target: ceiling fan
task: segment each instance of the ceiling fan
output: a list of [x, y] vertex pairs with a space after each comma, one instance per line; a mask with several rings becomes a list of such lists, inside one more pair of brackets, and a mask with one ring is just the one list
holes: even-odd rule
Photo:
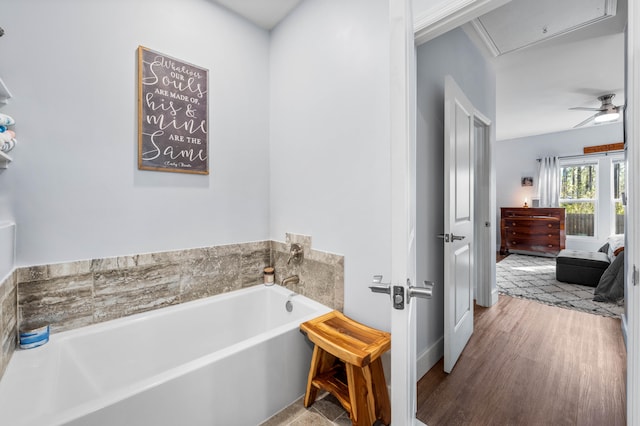
[[576, 128], [581, 127], [592, 121], [596, 123], [602, 123], [614, 121], [618, 119], [623, 109], [623, 105], [617, 106], [613, 105], [612, 100], [615, 95], [613, 94], [606, 94], [598, 97], [598, 99], [602, 104], [599, 108], [574, 107], [569, 110], [574, 110], [597, 111], [595, 114], [573, 127]]

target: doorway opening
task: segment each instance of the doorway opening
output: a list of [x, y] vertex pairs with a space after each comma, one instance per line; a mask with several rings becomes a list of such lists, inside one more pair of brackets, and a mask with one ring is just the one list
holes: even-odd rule
[[[482, 285], [492, 281], [493, 277], [495, 277], [495, 272], [491, 271], [491, 275], [487, 281], [486, 271], [476, 270], [477, 276], [476, 275], [477, 285], [475, 293], [477, 302], [480, 303], [483, 297], [487, 299], [490, 307], [492, 293], [486, 294], [481, 290], [486, 289]], [[497, 250], [495, 250], [497, 245], [495, 240], [497, 232], [496, 232], [499, 228], [499, 216], [496, 212], [497, 206], [499, 206], [499, 202], [494, 201], [493, 205], [494, 213], [489, 216], [489, 225], [495, 226], [494, 231], [491, 236], [494, 240], [494, 249], [489, 252], [487, 257], [492, 259], [491, 262], [493, 269], [496, 265], [496, 256]], [[506, 186], [510, 185], [512, 182], [499, 179], [495, 174], [493, 178], [492, 186], [497, 193], [506, 193], [507, 191]], [[521, 169], [517, 170], [518, 176], [519, 175], [515, 185], [520, 186], [521, 182], [521, 177], [528, 176], [533, 176], [533, 173], [520, 176], [520, 173], [525, 173], [528, 171], [523, 171], [522, 168], [523, 164], [519, 161], [511, 161], [512, 165]], [[482, 226], [488, 221], [481, 221], [479, 226], [474, 229], [476, 240], [479, 241], [482, 230]], [[488, 254], [481, 250], [477, 250], [475, 259], [480, 265], [483, 261], [483, 256]], [[418, 90], [418, 99], [419, 113], [421, 103], [427, 103], [420, 99], [421, 94], [420, 87], [420, 75], [418, 75]], [[512, 205], [521, 205], [523, 197], [517, 194], [514, 201], [508, 203]], [[439, 123], [437, 117], [432, 122], [428, 122], [423, 128], [428, 128], [432, 126], [437, 127]], [[431, 53], [436, 50], [439, 50], [441, 55], [446, 58], [447, 47], [440, 47], [439, 49], [433, 48]], [[427, 61], [421, 61], [420, 56], [420, 51], [423, 46], [418, 46], [418, 74], [420, 74], [420, 64]], [[480, 182], [488, 178], [479, 174], [483, 167], [477, 167], [478, 174], [477, 176], [478, 182]], [[432, 56], [430, 60], [438, 62], [442, 67], [446, 66], [441, 64], [446, 61], [440, 61], [440, 57], [436, 57]], [[477, 206], [476, 214], [477, 218], [482, 218], [482, 211], [480, 206]], [[492, 157], [496, 161], [489, 170], [495, 170], [497, 167], [499, 162], [496, 157]], [[473, 76], [468, 76], [466, 81], [471, 80], [478, 84], [478, 79]], [[541, 155], [537, 154], [532, 159], [534, 162], [531, 167], [534, 172], [535, 170], [535, 159]], [[431, 111], [434, 110], [436, 102], [432, 100], [428, 101], [431, 105]], [[452, 51], [456, 51], [460, 52], [460, 50], [453, 46], [448, 48]], [[420, 124], [418, 130], [418, 140], [421, 144], [420, 131]], [[419, 114], [418, 120], [425, 120], [424, 115]], [[458, 80], [465, 81], [465, 77], [461, 78], [454, 77]], [[478, 153], [478, 158], [482, 159], [482, 153]], [[423, 90], [423, 93], [429, 94], [428, 90]], [[431, 133], [427, 129], [427, 133], [430, 137]], [[481, 139], [481, 135], [477, 135], [477, 139]], [[497, 300], [497, 291], [495, 291], [495, 297]], [[459, 67], [464, 67], [464, 65], [458, 64]], [[526, 121], [526, 116], [521, 120]], [[560, 146], [560, 144], [556, 141], [556, 145]], [[450, 37], [454, 37], [450, 35], [444, 34]], [[435, 143], [430, 140], [429, 143]], [[477, 69], [473, 69], [473, 71], [477, 71]], [[430, 77], [432, 81], [434, 77]], [[488, 180], [492, 180], [489, 176]], [[496, 193], [496, 198], [499, 196]], [[433, 81], [430, 83], [434, 85]]]

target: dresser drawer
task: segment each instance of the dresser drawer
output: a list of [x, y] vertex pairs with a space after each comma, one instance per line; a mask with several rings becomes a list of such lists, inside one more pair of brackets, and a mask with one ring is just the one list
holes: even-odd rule
[[516, 219], [512, 218], [505, 219], [505, 226], [509, 228], [541, 229], [560, 229], [560, 222], [552, 219], [550, 220], [524, 219], [520, 218]]
[[509, 249], [528, 251], [542, 252], [549, 253], [554, 252], [558, 252], [561, 250], [558, 238], [550, 238], [546, 241], [538, 239], [537, 240], [514, 238], [510, 238], [505, 246]]
[[559, 233], [557, 229], [540, 227], [535, 228], [515, 227], [511, 227], [504, 230], [505, 234], [511, 236], [511, 235], [515, 236], [516, 235], [524, 237], [540, 237], [544, 236], [553, 237], [553, 236], [558, 237]]

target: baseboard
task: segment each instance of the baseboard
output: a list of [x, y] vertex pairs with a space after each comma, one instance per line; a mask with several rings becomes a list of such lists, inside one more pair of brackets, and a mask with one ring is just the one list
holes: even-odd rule
[[444, 335], [422, 353], [418, 356], [417, 361], [416, 376], [418, 380], [423, 376], [443, 357], [444, 351]]
[[482, 299], [476, 298], [476, 303], [480, 306], [489, 308], [493, 306], [498, 303], [499, 295], [499, 291], [496, 284], [496, 287], [491, 289], [487, 296], [485, 292], [482, 296], [484, 296]]
[[627, 332], [628, 328], [627, 321], [627, 315], [625, 314], [624, 313], [621, 317], [621, 325], [622, 333], [625, 345], [628, 351], [627, 340]]
[[496, 305], [494, 304], [498, 303], [499, 296], [499, 292], [497, 288], [493, 288], [491, 292], [491, 306]]

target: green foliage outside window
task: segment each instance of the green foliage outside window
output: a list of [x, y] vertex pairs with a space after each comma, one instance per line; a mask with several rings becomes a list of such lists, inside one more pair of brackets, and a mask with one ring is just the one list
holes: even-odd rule
[[564, 202], [560, 202], [560, 206], [565, 208], [567, 214], [595, 214], [595, 203], [591, 202], [568, 202], [571, 200], [584, 200], [595, 199], [597, 195], [597, 166], [594, 164], [586, 164], [584, 165], [573, 165], [562, 167], [561, 172], [560, 199]]
[[[597, 163], [587, 164], [565, 165], [560, 169], [560, 207], [564, 207], [566, 212], [566, 235], [581, 236], [595, 236], [596, 201], [598, 196], [597, 184], [598, 180], [598, 170]], [[624, 232], [624, 222], [625, 206], [621, 203], [625, 190], [626, 170], [624, 161], [612, 161], [613, 170], [612, 197], [608, 203], [612, 202], [615, 213], [613, 220], [614, 226], [614, 232], [620, 234]], [[607, 203], [601, 203], [601, 208], [606, 208]], [[609, 178], [604, 180], [608, 182]]]
[[566, 214], [591, 214], [591, 215], [595, 214], [595, 203], [591, 202], [580, 202], [578, 203], [560, 203], [560, 207], [566, 208], [565, 209]]

